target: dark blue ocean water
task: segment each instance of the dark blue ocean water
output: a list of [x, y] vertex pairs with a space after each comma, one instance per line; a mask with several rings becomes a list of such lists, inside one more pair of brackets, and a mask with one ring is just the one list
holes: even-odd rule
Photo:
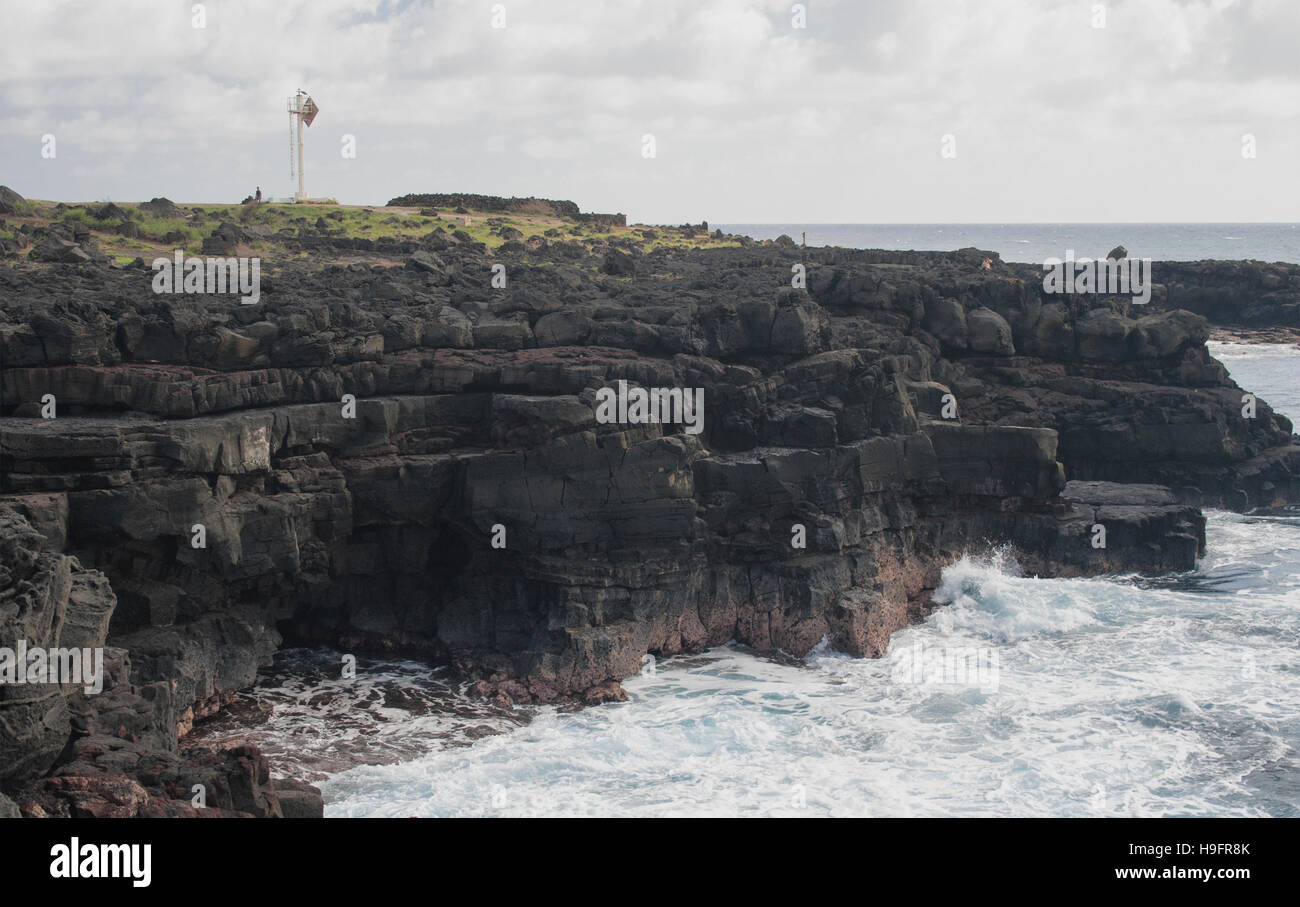
[[998, 252], [1004, 261], [1039, 263], [1050, 257], [1064, 257], [1066, 250], [1073, 249], [1077, 257], [1103, 257], [1117, 245], [1124, 245], [1130, 257], [1163, 260], [1242, 259], [1300, 263], [1300, 223], [1203, 224], [1067, 224], [709, 224], [726, 232], [748, 235], [756, 239], [773, 239], [784, 233], [799, 242], [801, 231], [807, 233], [807, 245], [900, 250], [954, 250], [968, 246]]

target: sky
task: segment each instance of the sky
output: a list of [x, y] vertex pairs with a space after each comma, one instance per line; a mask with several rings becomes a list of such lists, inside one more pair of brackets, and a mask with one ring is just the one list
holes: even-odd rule
[[138, 201], [161, 195], [186, 203], [237, 202], [259, 185], [268, 196], [291, 196], [288, 97], [301, 86], [321, 108], [306, 136], [307, 192], [349, 204], [378, 204], [410, 192], [465, 192], [572, 199], [585, 211], [624, 212], [632, 223], [804, 223], [1300, 221], [1300, 0], [807, 0], [435, 0], [0, 0], [0, 181], [27, 197], [67, 201]]

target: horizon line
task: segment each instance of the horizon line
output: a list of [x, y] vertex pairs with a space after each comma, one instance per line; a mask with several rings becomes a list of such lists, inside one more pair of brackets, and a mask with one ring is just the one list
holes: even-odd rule
[[[715, 220], [703, 219], [711, 225], [835, 227], [848, 226], [871, 227], [966, 226], [1190, 226], [1300, 226], [1300, 221], [1239, 220], [1231, 221], [1197, 220], [1128, 220], [1106, 221], [1090, 220], [1002, 221], [968, 221], [964, 220], [944, 221], [820, 221], [724, 219]], [[149, 201], [116, 201], [110, 198], [105, 199], [69, 201], [65, 200], [24, 197], [26, 201], [70, 205], [83, 205], [116, 203], [137, 205]], [[180, 201], [169, 199], [174, 204], [194, 206], [199, 205], [223, 205], [237, 207], [243, 203], [236, 201]], [[689, 221], [661, 221], [657, 222], [634, 220], [628, 215], [628, 226], [675, 226]], [[390, 206], [386, 203], [346, 202], [335, 200], [335, 205], [341, 207], [362, 207], [383, 208]], [[264, 199], [262, 204], [294, 205], [299, 203], [280, 202]], [[302, 206], [325, 207], [329, 204], [313, 204], [309, 201]], [[479, 193], [445, 193], [450, 194], [483, 194]]]

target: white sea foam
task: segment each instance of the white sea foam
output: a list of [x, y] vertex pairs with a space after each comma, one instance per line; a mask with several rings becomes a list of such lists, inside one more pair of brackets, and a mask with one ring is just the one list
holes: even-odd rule
[[[1294, 747], [1300, 738], [1300, 513], [1257, 516], [1210, 512], [1207, 554], [1195, 572], [1173, 576], [1055, 580], [1022, 576], [1007, 557], [963, 558], [945, 571], [936, 597], [946, 603], [922, 623], [895, 634], [885, 659], [858, 659], [820, 647], [801, 663], [763, 659], [735, 646], [658, 662], [656, 673], [627, 680], [631, 702], [569, 712], [544, 707], [522, 715], [496, 711], [408, 664], [365, 664], [360, 686], [324, 691], [289, 671], [258, 697], [273, 707], [271, 719], [255, 727], [291, 768], [297, 742], [319, 754], [335, 743], [373, 763], [338, 772], [317, 762], [330, 816], [1043, 815], [1085, 816], [1300, 815], [1300, 767]], [[896, 657], [921, 651], [987, 650], [997, 654], [997, 686], [899, 682]], [[1265, 368], [1263, 380], [1286, 383]]]
[[[1300, 572], [1300, 520], [1270, 519], [1266, 531], [1251, 517], [1211, 514], [1212, 557], [1194, 574], [1143, 583], [1114, 580], [1048, 580], [1016, 576], [1002, 564], [965, 559], [946, 570], [940, 592], [951, 602], [923, 623], [894, 635], [889, 654], [911, 647], [992, 647], [1002, 665], [997, 690], [898, 683], [889, 658], [865, 661], [819, 648], [802, 666], [766, 660], [735, 647], [659, 662], [656, 674], [627, 681], [632, 702], [569, 713], [541, 709], [531, 724], [464, 748], [442, 748], [402, 764], [358, 767], [325, 780], [329, 816], [658, 815], [1300, 815], [1300, 777], [1292, 748], [1300, 728], [1300, 612], [1296, 586], [1278, 590], [1275, 581]], [[1277, 553], [1243, 573], [1266, 533]]]

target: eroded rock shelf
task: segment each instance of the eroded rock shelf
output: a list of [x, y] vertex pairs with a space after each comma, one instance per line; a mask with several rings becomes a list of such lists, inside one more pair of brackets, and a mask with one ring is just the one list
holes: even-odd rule
[[[1254, 418], [1243, 417], [1243, 394], [1206, 350], [1207, 315], [1222, 323], [1300, 325], [1300, 267], [1237, 262], [1155, 263], [1156, 294], [1148, 307], [1119, 298], [1045, 295], [1038, 267], [981, 262], [991, 254], [857, 252], [766, 243], [708, 250], [619, 248], [557, 241], [495, 251], [461, 240], [357, 249], [318, 242], [308, 258], [265, 263], [259, 304], [243, 307], [233, 296], [153, 295], [148, 268], [93, 263], [0, 266], [0, 629], [36, 644], [108, 646], [107, 690], [94, 698], [68, 688], [0, 688], [0, 808], [31, 815], [189, 815], [192, 784], [209, 785], [209, 804], [234, 814], [313, 814], [320, 801], [307, 785], [270, 780], [267, 762], [251, 747], [214, 754], [186, 749], [184, 732], [245, 687], [283, 642], [418, 655], [455, 665], [480, 694], [516, 701], [613, 700], [643, 660], [734, 641], [800, 656], [823, 640], [858, 656], [882, 655], [892, 632], [928, 613], [941, 568], [963, 554], [1009, 544], [1026, 571], [1052, 576], [1191, 569], [1204, 546], [1203, 506], [1242, 509], [1300, 501], [1300, 452], [1288, 421], [1259, 400]], [[597, 422], [595, 390], [622, 380], [637, 386], [704, 389], [704, 430]], [[796, 264], [807, 265], [807, 289], [790, 286]], [[57, 418], [40, 418], [45, 394], [57, 401]], [[507, 287], [491, 286], [496, 263], [506, 265]], [[355, 418], [344, 418], [344, 394], [355, 397]]]

